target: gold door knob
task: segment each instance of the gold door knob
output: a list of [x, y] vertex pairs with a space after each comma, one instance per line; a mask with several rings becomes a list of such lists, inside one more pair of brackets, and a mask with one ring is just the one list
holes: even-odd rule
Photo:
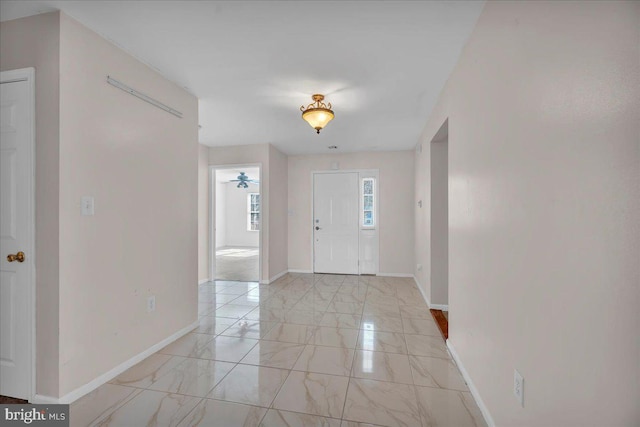
[[25, 258], [25, 256], [24, 252], [20, 251], [15, 254], [11, 254], [7, 256], [7, 260], [8, 262], [12, 262], [17, 261], [21, 263], [24, 262]]

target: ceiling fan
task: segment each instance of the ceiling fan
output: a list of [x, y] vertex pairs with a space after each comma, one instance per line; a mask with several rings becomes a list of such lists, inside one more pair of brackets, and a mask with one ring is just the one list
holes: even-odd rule
[[258, 180], [254, 180], [249, 178], [245, 173], [246, 172], [240, 172], [240, 175], [234, 180], [230, 180], [230, 182], [238, 182], [237, 187], [238, 188], [248, 188], [248, 183], [253, 183], [258, 184], [259, 182]]

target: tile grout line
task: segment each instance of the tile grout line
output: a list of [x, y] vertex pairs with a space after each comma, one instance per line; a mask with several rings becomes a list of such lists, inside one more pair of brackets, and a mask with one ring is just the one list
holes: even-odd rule
[[[347, 385], [347, 389], [345, 395], [341, 416], [341, 425], [344, 418], [344, 414], [346, 407], [346, 402], [348, 397], [350, 385], [351, 385], [351, 379], [354, 378], [353, 375], [354, 365], [356, 357], [357, 351], [359, 350], [355, 349], [352, 357], [351, 366], [349, 370], [349, 375]], [[358, 335], [356, 341], [356, 347], [360, 336], [361, 332], [360, 328], [358, 331]]]
[[[360, 324], [361, 328], [358, 329], [358, 334], [356, 338], [356, 347], [353, 354], [352, 359], [351, 366], [349, 370], [349, 375], [347, 385], [347, 389], [345, 395], [341, 417], [341, 425], [344, 420], [347, 398], [348, 398], [349, 390], [353, 376], [354, 370], [354, 365], [358, 349], [357, 350], [357, 345], [359, 341], [362, 330], [362, 321]], [[363, 308], [360, 316], [361, 320], [364, 315], [364, 303]], [[368, 288], [365, 297], [365, 305], [368, 293]]]

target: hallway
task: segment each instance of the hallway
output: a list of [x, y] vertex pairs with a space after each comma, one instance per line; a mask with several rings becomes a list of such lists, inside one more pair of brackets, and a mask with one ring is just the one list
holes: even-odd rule
[[254, 282], [209, 282], [199, 286], [200, 327], [73, 404], [71, 408], [72, 426], [100, 425], [121, 426], [145, 425], [154, 418], [158, 425], [201, 426], [356, 426], [358, 422], [387, 426], [485, 426], [484, 421], [466, 385], [448, 353], [439, 331], [413, 280], [402, 278], [299, 274], [289, 273], [271, 285], [259, 285]]

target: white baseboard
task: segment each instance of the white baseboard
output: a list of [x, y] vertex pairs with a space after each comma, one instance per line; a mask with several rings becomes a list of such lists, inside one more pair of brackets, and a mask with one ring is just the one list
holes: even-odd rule
[[[403, 273], [384, 273], [380, 272], [376, 274], [377, 276], [396, 277], [401, 277], [410, 278], [415, 277], [411, 274]], [[312, 270], [289, 269], [288, 272], [291, 273], [309, 274], [313, 274]]]
[[60, 403], [58, 398], [54, 398], [49, 396], [36, 394], [30, 401], [29, 403], [36, 404], [56, 404]]
[[73, 402], [111, 380], [133, 366], [195, 329], [199, 324], [199, 320], [185, 327], [175, 333], [138, 354], [84, 385], [59, 398], [41, 395], [34, 396], [32, 403], [41, 404], [69, 404]]
[[289, 270], [285, 270], [272, 277], [267, 281], [261, 281], [262, 284], [269, 284], [274, 282], [278, 279], [282, 277], [289, 272]]
[[201, 279], [203, 280], [199, 280], [198, 284], [200, 285], [204, 283], [206, 283], [212, 281], [211, 279]]
[[417, 286], [417, 287], [421, 294], [425, 302], [429, 308], [431, 308], [431, 304], [429, 299], [425, 293], [417, 278], [416, 279], [415, 275], [412, 276]]
[[448, 308], [448, 304], [432, 304], [429, 299], [424, 292], [424, 291], [415, 275], [412, 275], [413, 278], [423, 298], [427, 304], [430, 309], [440, 310], [445, 311], [449, 311]]
[[468, 386], [472, 395], [474, 398], [486, 422], [489, 427], [496, 427], [495, 423], [488, 409], [482, 399], [477, 388], [476, 387], [463, 364], [451, 341], [452, 340], [447, 339], [446, 342], [449, 351]]
[[379, 272], [378, 271], [377, 276], [396, 277], [403, 277], [410, 278], [414, 277], [413, 274], [399, 273], [387, 273]]

